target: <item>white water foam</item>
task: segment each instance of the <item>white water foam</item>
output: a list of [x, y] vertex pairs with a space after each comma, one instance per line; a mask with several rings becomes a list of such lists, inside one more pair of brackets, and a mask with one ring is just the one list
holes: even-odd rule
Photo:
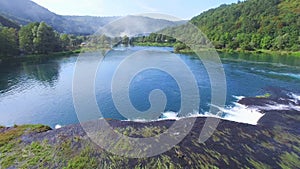
[[216, 107], [226, 115], [220, 119], [222, 119], [236, 122], [249, 124], [256, 125], [259, 120], [264, 114], [260, 112], [258, 108], [252, 107], [248, 107], [244, 105], [238, 103], [234, 103], [234, 106], [225, 108], [220, 108], [222, 107], [214, 106]]
[[179, 119], [178, 114], [179, 113], [168, 111], [170, 112], [166, 112], [162, 113], [161, 119], [177, 120]]
[[291, 93], [288, 95], [292, 98], [291, 102], [292, 101], [297, 104], [300, 103], [300, 95], [294, 94], [295, 93]]
[[237, 96], [233, 95], [233, 98], [237, 99], [235, 100], [240, 100], [246, 97], [244, 96]]
[[160, 119], [155, 120], [137, 119], [131, 120], [127, 120], [125, 121], [145, 122], [153, 121], [170, 120], [178, 120], [182, 118], [191, 117], [213, 117], [236, 122], [249, 124], [256, 125], [258, 121], [264, 114], [258, 111], [257, 109], [249, 108], [243, 105], [236, 103], [234, 107], [223, 108], [215, 106], [213, 107], [217, 107], [221, 112], [223, 112], [227, 114], [223, 117], [221, 117], [217, 115], [212, 114], [208, 112], [201, 114], [200, 113], [195, 111], [186, 116], [182, 117], [178, 117], [178, 113], [169, 111], [167, 112], [163, 112], [161, 117], [160, 118]]
[[267, 104], [269, 105], [261, 106], [259, 106], [255, 107], [261, 110], [265, 110], [267, 111], [274, 110], [292, 110], [299, 111], [300, 113], [300, 106], [298, 106], [291, 104], [287, 105], [281, 104]]
[[[240, 123], [244, 123], [253, 125], [257, 125], [257, 123], [264, 115], [265, 114], [261, 112], [263, 111], [278, 110], [293, 110], [300, 111], [300, 106], [299, 106], [292, 104], [286, 105], [282, 104], [278, 104], [275, 102], [272, 104], [268, 104], [264, 106], [246, 106], [236, 102], [232, 104], [234, 105], [233, 106], [229, 106], [224, 108], [213, 105], [211, 105], [217, 108], [226, 115], [223, 117], [216, 115], [212, 114], [208, 112], [201, 114], [199, 112], [195, 111], [184, 117], [178, 117], [178, 113], [169, 111], [167, 112], [163, 112], [161, 118], [157, 120], [152, 120], [150, 121], [171, 120], [178, 120], [182, 118], [189, 117], [213, 117]], [[294, 103], [299, 103], [300, 101], [300, 96], [293, 93], [291, 93], [290, 96], [293, 100]], [[149, 122], [149, 120], [141, 119], [136, 119], [132, 121], [145, 122]], [[243, 98], [246, 98], [243, 96], [233, 96], [237, 101]]]
[[[221, 117], [217, 115], [212, 114], [208, 112], [201, 114], [199, 112], [195, 112], [195, 111], [187, 116], [188, 117], [211, 117], [218, 118], [222, 119], [236, 122], [249, 124], [256, 125], [258, 121], [264, 114], [260, 112], [257, 108], [250, 108], [241, 104], [237, 103], [234, 103], [236, 104], [232, 107], [222, 108], [217, 106], [211, 105], [217, 108], [222, 112], [226, 113], [227, 114], [223, 117]], [[178, 113], [172, 112], [164, 112], [166, 113], [162, 113], [162, 119], [159, 120], [164, 120], [168, 119], [177, 120], [185, 117], [178, 117]]]
[[56, 124], [55, 127], [55, 129], [59, 129], [63, 127], [62, 126], [58, 124]]

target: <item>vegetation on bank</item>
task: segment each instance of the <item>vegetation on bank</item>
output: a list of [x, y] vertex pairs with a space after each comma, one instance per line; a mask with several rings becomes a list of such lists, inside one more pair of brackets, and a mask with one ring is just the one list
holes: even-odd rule
[[[177, 53], [195, 53], [195, 51], [193, 50], [185, 44], [181, 42], [179, 42], [175, 40], [175, 42], [163, 42], [149, 41], [143, 40], [145, 41], [136, 41], [137, 38], [132, 38], [131, 43], [131, 45], [140, 46], [147, 46], [166, 47], [174, 47], [174, 52]], [[276, 55], [287, 56], [293, 56], [300, 57], [300, 51], [295, 51], [277, 50], [272, 50], [274, 49], [269, 50], [265, 49], [245, 50], [240, 48], [238, 49], [222, 48], [220, 49], [216, 48], [217, 53], [218, 52], [224, 53], [243, 53], [262, 54]]]
[[33, 54], [16, 57], [9, 57], [2, 60], [2, 61], [0, 59], [0, 63], [2, 62], [12, 64], [13, 63], [18, 63], [31, 62], [38, 63], [38, 61], [48, 60], [50, 59], [57, 58], [65, 56], [69, 56], [74, 54], [78, 54], [82, 52], [82, 50], [80, 49], [76, 49], [78, 50], [68, 51], [54, 52], [49, 55], [50, 54]]
[[132, 45], [139, 46], [147, 46], [162, 47], [173, 47], [174, 45], [173, 43], [169, 43], [167, 42], [163, 43], [157, 42], [135, 42], [131, 44], [134, 44]]
[[63, 54], [64, 52], [75, 51], [79, 49], [81, 43], [87, 38], [83, 36], [78, 36], [65, 34], [61, 34], [57, 32], [51, 27], [44, 22], [39, 23], [35, 22], [21, 27], [17, 27], [15, 23], [1, 16], [0, 19], [0, 59], [4, 60], [19, 57], [25, 56], [39, 55], [56, 54]]
[[[300, 0], [249, 0], [241, 2], [235, 3], [228, 5], [222, 5], [217, 8], [209, 10], [191, 19], [190, 24], [194, 25], [206, 35], [201, 35], [191, 27], [184, 25], [164, 29], [156, 34], [151, 34], [147, 37], [137, 38], [133, 38], [133, 42], [143, 45], [144, 44], [149, 45], [164, 43], [161, 39], [165, 35], [172, 35], [177, 38], [172, 41], [175, 52], [189, 53], [194, 52], [187, 46], [192, 46], [196, 44], [200, 46], [213, 47], [220, 51], [227, 52], [248, 52], [287, 55], [300, 56], [300, 10]], [[185, 43], [190, 43], [186, 45], [180, 42], [180, 39], [185, 39]], [[211, 41], [212, 46], [208, 43], [207, 38]]]
[[300, 21], [299, 23], [300, 13], [299, 9], [300, 5], [300, 0], [246, 0], [248, 1], [239, 2], [235, 4], [227, 5], [222, 5], [217, 8], [209, 10], [193, 18], [190, 22], [196, 26], [207, 35], [217, 49], [223, 49], [223, 48], [236, 50], [237, 49], [248, 50], [250, 51], [262, 49], [266, 50], [291, 51], [300, 51]]
[[[171, 40], [160, 40], [159, 36], [160, 37], [165, 37], [167, 36], [157, 33], [152, 33], [148, 36], [138, 37], [131, 38], [128, 42], [129, 44], [139, 46], [147, 46], [168, 47], [174, 47], [174, 52], [179, 53], [195, 53], [195, 51], [185, 44], [179, 41], [174, 38], [171, 38]], [[236, 53], [242, 53], [263, 54], [276, 55], [289, 56], [293, 56], [300, 57], [300, 51], [292, 51], [269, 49], [260, 49], [248, 50], [240, 48], [235, 49], [227, 48], [215, 48], [217, 52]]]
[[[17, 138], [26, 133], [27, 134], [34, 133], [38, 133], [46, 131], [51, 130], [51, 128], [47, 126], [38, 124], [40, 125], [19, 125], [21, 126], [16, 125], [13, 127], [6, 130], [5, 129], [7, 128], [3, 126], [0, 127], [0, 130], [5, 130], [5, 131], [1, 131], [0, 138], [0, 147], [3, 148], [3, 146], [7, 146], [9, 142]], [[3, 150], [2, 148], [1, 150]]]
[[[243, 50], [237, 49], [239, 50], [227, 49], [216, 49], [217, 52], [222, 53], [228, 53], [246, 54], [264, 55], [266, 54], [272, 56], [289, 56], [300, 57], [300, 51], [287, 51], [269, 50], [257, 50], [253, 51]], [[195, 53], [195, 51], [187, 47], [185, 48], [179, 49], [175, 47], [174, 50], [175, 52], [180, 53]]]

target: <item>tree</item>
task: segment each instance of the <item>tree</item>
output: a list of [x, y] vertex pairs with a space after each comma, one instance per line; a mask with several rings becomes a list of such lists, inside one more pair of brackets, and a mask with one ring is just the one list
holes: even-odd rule
[[33, 43], [38, 53], [45, 54], [49, 53], [54, 51], [55, 43], [58, 42], [57, 40], [54, 32], [53, 29], [44, 22], [41, 22], [38, 27], [36, 31], [36, 35], [33, 40]]
[[0, 55], [3, 56], [12, 56], [17, 55], [19, 51], [18, 48], [18, 41], [17, 30], [13, 28], [1, 27], [0, 28]]
[[183, 43], [176, 43], [174, 47], [175, 51], [175, 52], [179, 52], [179, 51], [187, 48], [187, 46]]
[[128, 45], [129, 43], [129, 38], [126, 34], [122, 39], [122, 43]]
[[255, 48], [259, 49], [260, 47], [261, 35], [259, 34], [253, 34], [251, 38], [251, 42], [254, 48]]
[[[195, 25], [206, 34], [209, 39], [215, 42], [219, 48], [225, 46], [233, 49], [237, 48], [252, 49], [254, 48], [259, 49], [268, 49], [291, 50], [291, 49], [296, 50], [300, 44], [297, 38], [300, 36], [300, 26], [299, 12], [300, 0], [248, 0], [246, 1], [239, 1], [239, 3], [228, 5], [222, 5], [217, 8], [209, 10], [193, 18], [190, 22]], [[225, 35], [228, 31], [232, 35], [232, 39], [227, 39]], [[250, 40], [249, 39], [239, 35], [240, 34], [246, 34], [251, 35]], [[288, 33], [285, 37], [284, 35]]]
[[280, 35], [275, 38], [273, 47], [276, 49], [281, 50], [286, 49], [284, 48], [288, 47], [289, 39], [289, 35], [287, 34], [283, 34], [285, 35]]
[[22, 27], [21, 28], [19, 32], [19, 43], [21, 51], [31, 54], [34, 53], [35, 50], [33, 42], [34, 38], [34, 30], [35, 26], [37, 28], [39, 24], [40, 23], [31, 23], [27, 25]]
[[265, 35], [261, 41], [261, 45], [260, 45], [262, 49], [270, 49], [272, 46], [272, 37], [268, 35], [266, 35], [266, 37]]
[[42, 23], [31, 23], [27, 25], [22, 27], [19, 32], [19, 39], [20, 49], [25, 53], [36, 53], [45, 54], [53, 52], [61, 51], [62, 47], [62, 45], [60, 39], [60, 35], [56, 32], [54, 31], [52, 27], [48, 26], [45, 22], [40, 22]]
[[61, 47], [63, 50], [67, 50], [70, 46], [71, 40], [68, 34], [62, 34], [61, 36], [60, 34]]

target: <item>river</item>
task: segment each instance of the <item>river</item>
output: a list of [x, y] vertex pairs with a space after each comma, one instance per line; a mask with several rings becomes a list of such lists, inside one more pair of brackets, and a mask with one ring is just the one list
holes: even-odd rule
[[[72, 86], [75, 66], [78, 56], [74, 55], [66, 57], [18, 63], [2, 63], [0, 66], [0, 125], [10, 126], [16, 124], [44, 124], [54, 127], [58, 125], [64, 126], [69, 124], [78, 123], [77, 117], [74, 107], [72, 93]], [[237, 100], [237, 96], [241, 96], [248, 97], [266, 94], [266, 88], [271, 87], [280, 88], [291, 91], [294, 95], [299, 95], [300, 91], [300, 57], [277, 57], [265, 55], [241, 54], [220, 54], [226, 76], [227, 87], [226, 108], [232, 108]], [[130, 83], [129, 92], [130, 101], [135, 108], [141, 111], [146, 111], [151, 106], [148, 99], [150, 92], [155, 89], [161, 89], [165, 94], [167, 98], [167, 103], [164, 112], [175, 112], [179, 111], [181, 102], [180, 95], [180, 89], [174, 78], [167, 73], [160, 70], [150, 69], [137, 73]], [[103, 114], [102, 117], [115, 119], [126, 120], [117, 110], [112, 98], [111, 91], [111, 85], [112, 77], [116, 69], [123, 59], [139, 50], [158, 51], [170, 52], [174, 49], [167, 47], [129, 47], [127, 48], [117, 48], [110, 51], [105, 57], [97, 72], [95, 83], [95, 92], [98, 104], [100, 109]], [[181, 54], [174, 54], [178, 57], [186, 64], [195, 77], [200, 93], [200, 100], [198, 113], [205, 114], [208, 110], [211, 98], [211, 86], [207, 72], [201, 61], [195, 55]], [[162, 63], [173, 65], [172, 61], [162, 58]], [[174, 66], [173, 70], [180, 71], [180, 68]], [[87, 67], [92, 63], [86, 62]], [[147, 56], [141, 56], [142, 59]]]

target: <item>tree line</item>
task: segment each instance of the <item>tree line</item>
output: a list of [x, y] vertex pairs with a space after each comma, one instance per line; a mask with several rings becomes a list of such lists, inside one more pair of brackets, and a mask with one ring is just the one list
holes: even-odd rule
[[[300, 51], [300, 13], [299, 9], [300, 5], [300, 0], [247, 0], [247, 1], [235, 3], [230, 5], [222, 5], [217, 8], [209, 10], [191, 19], [188, 24], [193, 24], [203, 32], [208, 38], [215, 48], [219, 49], [240, 50], [246, 50], [250, 51], [255, 50], [259, 50]], [[135, 38], [132, 40], [137, 43], [148, 44], [144, 42], [154, 43], [164, 43], [166, 36], [162, 35], [161, 32], [174, 37], [178, 37], [192, 43], [186, 45], [180, 42], [179, 39], [172, 39], [173, 45], [176, 51], [188, 49], [187, 45], [199, 44], [201, 45], [205, 45], [209, 43], [204, 36], [200, 35], [187, 25], [180, 25], [182, 26], [173, 27], [162, 30], [155, 34], [151, 34], [146, 36]]]
[[43, 22], [39, 23], [35, 22], [19, 28], [20, 29], [16, 28], [0, 26], [0, 57], [4, 58], [5, 57], [9, 57], [16, 56], [22, 54], [49, 54], [55, 52], [66, 51], [73, 50], [79, 47], [79, 46], [85, 39], [85, 37], [65, 34], [61, 34], [56, 31], [50, 26]]
[[251, 50], [261, 49], [272, 50], [277, 50], [300, 51], [300, 14], [299, 10], [300, 4], [300, 0], [248, 0], [243, 2], [239, 2], [235, 4], [227, 5], [222, 5], [218, 8], [209, 10], [195, 17], [190, 22], [200, 28], [214, 44], [216, 48], [223, 49], [221, 48]]

